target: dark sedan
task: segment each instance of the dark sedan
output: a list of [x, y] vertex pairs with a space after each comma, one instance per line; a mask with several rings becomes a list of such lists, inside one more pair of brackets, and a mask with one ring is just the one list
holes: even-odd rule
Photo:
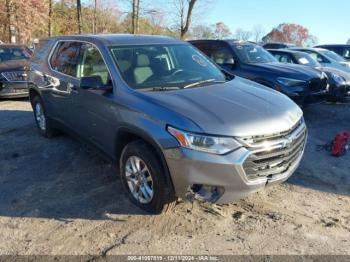
[[333, 101], [344, 101], [350, 94], [350, 74], [340, 70], [334, 68], [324, 67], [314, 59], [308, 54], [303, 52], [285, 49], [273, 50], [272, 49], [268, 51], [280, 62], [285, 63], [289, 63], [302, 65], [314, 68], [326, 73], [329, 79], [330, 86], [329, 91], [329, 99]]
[[0, 98], [7, 98], [24, 97], [28, 96], [28, 89], [27, 80], [26, 67], [32, 54], [31, 50], [27, 47], [23, 45], [0, 45]]
[[328, 81], [326, 74], [312, 68], [304, 67], [297, 65], [279, 63], [267, 50], [253, 43], [233, 40], [199, 40], [190, 42], [208, 56], [221, 67], [225, 70], [233, 74], [256, 82], [281, 92], [288, 96], [300, 105], [303, 105], [324, 100], [327, 93]]
[[320, 48], [322, 48], [327, 49], [334, 52], [343, 57], [348, 61], [350, 61], [350, 46], [349, 44], [345, 45], [339, 44], [335, 44], [337, 45], [320, 45], [315, 47]]

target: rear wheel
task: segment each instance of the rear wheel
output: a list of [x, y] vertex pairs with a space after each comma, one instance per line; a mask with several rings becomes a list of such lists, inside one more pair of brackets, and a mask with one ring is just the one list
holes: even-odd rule
[[42, 101], [39, 96], [35, 96], [32, 100], [32, 106], [33, 108], [35, 121], [41, 135], [42, 135], [48, 138], [52, 137], [57, 134], [57, 131], [51, 127], [50, 119], [47, 118], [46, 112], [43, 104]]
[[133, 203], [148, 212], [157, 214], [166, 212], [172, 209], [176, 203], [176, 199], [171, 185], [165, 174], [164, 169], [157, 155], [149, 145], [142, 141], [135, 141], [127, 145], [123, 150], [120, 161], [120, 173], [123, 184], [129, 198]]

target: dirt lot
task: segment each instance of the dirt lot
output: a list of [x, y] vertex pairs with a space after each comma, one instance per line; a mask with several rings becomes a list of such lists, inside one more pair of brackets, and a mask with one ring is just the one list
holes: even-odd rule
[[65, 135], [49, 140], [40, 136], [36, 131], [29, 102], [20, 101], [0, 101], [0, 254], [83, 254], [94, 255], [127, 254], [325, 254], [350, 254], [350, 152], [342, 158], [332, 158], [326, 151], [316, 151], [316, 145], [328, 142], [337, 132], [350, 129], [350, 105], [316, 105], [304, 111], [309, 130], [309, 138], [305, 156], [299, 169], [286, 183], [253, 195], [248, 198], [229, 205], [221, 206], [193, 203], [180, 203], [172, 214], [161, 216], [150, 216], [130, 204], [122, 192], [120, 181], [115, 168], [94, 150], [73, 140]]

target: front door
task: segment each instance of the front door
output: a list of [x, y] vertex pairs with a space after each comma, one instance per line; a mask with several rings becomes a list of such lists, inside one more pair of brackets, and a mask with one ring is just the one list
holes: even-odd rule
[[[81, 135], [108, 153], [111, 153], [114, 145], [112, 145], [113, 137], [115, 134], [116, 128], [117, 110], [112, 110], [116, 107], [113, 101], [114, 94], [113, 91], [107, 91], [95, 89], [83, 89], [79, 87], [73, 94], [73, 104], [72, 115], [74, 122], [74, 129], [78, 131]], [[99, 51], [97, 47], [89, 43], [83, 43], [81, 49], [77, 71], [78, 78], [93, 76], [97, 76], [101, 78], [103, 85], [108, 86], [113, 86], [109, 71], [100, 51]]]

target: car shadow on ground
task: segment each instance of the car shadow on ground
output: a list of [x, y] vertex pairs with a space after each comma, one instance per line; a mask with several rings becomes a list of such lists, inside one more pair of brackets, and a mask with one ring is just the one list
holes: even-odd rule
[[[0, 216], [19, 217], [39, 217], [66, 220], [77, 218], [86, 219], [112, 219], [110, 215], [145, 215], [146, 213], [132, 204], [125, 195], [116, 168], [103, 156], [96, 150], [72, 139], [65, 134], [52, 139], [46, 139], [39, 135], [36, 129], [31, 111], [11, 110], [0, 110]], [[349, 155], [342, 159], [337, 159], [329, 157], [326, 152], [315, 151], [315, 146], [323, 135], [319, 131], [319, 123], [310, 121], [309, 128], [309, 141], [302, 164], [295, 174], [287, 181], [289, 183], [322, 191], [345, 195], [350, 195], [349, 170]]]
[[146, 213], [132, 204], [127, 198], [123, 191], [116, 167], [99, 152], [91, 147], [76, 141], [65, 135], [61, 135], [50, 140], [38, 135], [31, 111], [0, 111], [0, 121], [5, 124], [0, 126], [0, 216], [23, 217], [40, 217], [62, 219], [80, 218], [85, 219], [104, 219], [109, 218], [109, 214], [141, 215]]

